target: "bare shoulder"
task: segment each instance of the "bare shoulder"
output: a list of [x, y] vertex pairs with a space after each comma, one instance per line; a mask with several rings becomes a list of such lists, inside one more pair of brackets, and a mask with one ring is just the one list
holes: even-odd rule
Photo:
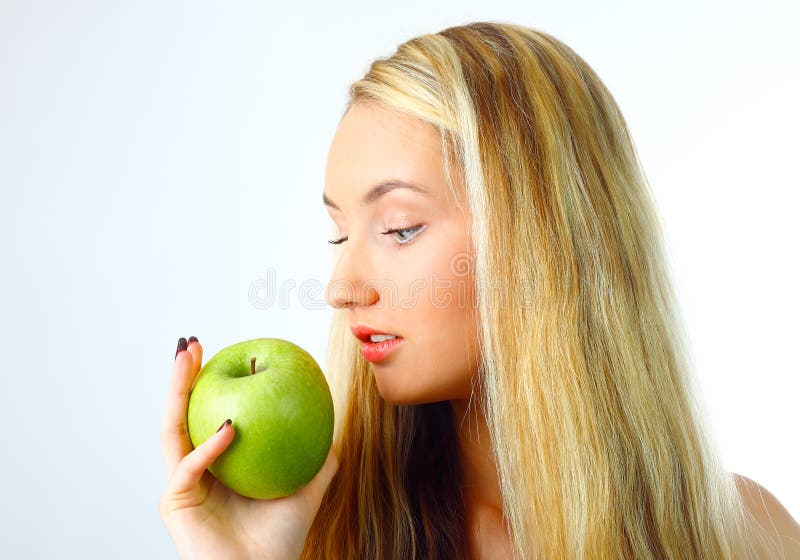
[[800, 560], [800, 525], [777, 498], [763, 486], [748, 477], [735, 473], [731, 473], [745, 505], [765, 530], [772, 534], [778, 534], [787, 560]]

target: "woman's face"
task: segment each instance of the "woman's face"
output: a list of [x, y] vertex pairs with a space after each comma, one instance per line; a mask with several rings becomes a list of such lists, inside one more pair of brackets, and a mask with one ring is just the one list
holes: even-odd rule
[[[337, 229], [336, 239], [346, 238], [334, 248], [334, 269], [326, 291], [326, 301], [335, 308], [346, 308], [351, 327], [369, 327], [380, 333], [396, 335], [400, 339], [385, 357], [367, 356], [383, 399], [398, 404], [422, 403], [470, 397], [471, 378], [477, 371], [476, 332], [469, 211], [458, 207], [445, 181], [444, 164], [438, 130], [425, 122], [372, 104], [356, 103], [343, 117], [332, 141], [327, 160], [324, 196], [325, 205]], [[400, 187], [376, 187], [391, 181], [409, 183], [424, 191]], [[454, 176], [454, 186], [463, 194], [463, 180]], [[394, 233], [385, 233], [391, 229], [405, 229]]]

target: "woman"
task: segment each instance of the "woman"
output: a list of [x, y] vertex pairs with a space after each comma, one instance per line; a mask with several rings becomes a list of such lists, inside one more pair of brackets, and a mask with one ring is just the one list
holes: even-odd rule
[[[334, 269], [325, 297], [335, 310], [327, 367], [338, 411], [333, 448], [320, 474], [297, 494], [273, 501], [249, 500], [228, 491], [204, 471], [234, 438], [236, 419], [193, 451], [185, 429], [187, 395], [203, 359], [197, 339], [179, 344], [162, 438], [169, 480], [158, 507], [182, 557], [310, 559], [513, 558], [800, 558], [800, 528], [778, 501], [756, 483], [723, 470], [693, 392], [679, 314], [668, 274], [658, 218], [626, 124], [613, 98], [590, 67], [568, 47], [543, 32], [514, 25], [484, 22], [454, 27], [403, 43], [392, 56], [376, 60], [363, 78], [351, 86], [349, 103], [330, 146], [323, 199], [336, 228]], [[395, 335], [395, 339], [371, 344], [369, 334]]]

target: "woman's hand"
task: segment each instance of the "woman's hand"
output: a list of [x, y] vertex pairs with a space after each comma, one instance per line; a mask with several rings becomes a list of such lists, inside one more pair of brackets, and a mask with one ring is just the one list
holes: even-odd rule
[[244, 497], [226, 488], [206, 470], [234, 439], [235, 417], [232, 425], [224, 424], [216, 434], [194, 449], [188, 433], [187, 414], [189, 395], [195, 378], [201, 367], [203, 350], [196, 338], [190, 337], [188, 345], [183, 337], [179, 340], [166, 407], [161, 439], [168, 480], [158, 505], [160, 515], [182, 559], [246, 559], [295, 560], [300, 556], [310, 527], [324, 494], [338, 467], [338, 461], [332, 448], [323, 467], [313, 480], [293, 495], [271, 500], [258, 500]]

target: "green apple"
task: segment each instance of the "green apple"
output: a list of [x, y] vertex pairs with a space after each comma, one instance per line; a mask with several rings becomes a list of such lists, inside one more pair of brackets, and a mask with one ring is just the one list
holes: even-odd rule
[[294, 343], [276, 338], [259, 338], [237, 343], [222, 349], [203, 366], [192, 388], [188, 408], [188, 428], [191, 441], [195, 447], [213, 435], [226, 419], [232, 419], [235, 432], [234, 439], [209, 468], [210, 473], [227, 487], [243, 496], [260, 499], [272, 499], [292, 494], [310, 481], [324, 464], [332, 442], [334, 415], [332, 397], [323, 372], [310, 354]]

